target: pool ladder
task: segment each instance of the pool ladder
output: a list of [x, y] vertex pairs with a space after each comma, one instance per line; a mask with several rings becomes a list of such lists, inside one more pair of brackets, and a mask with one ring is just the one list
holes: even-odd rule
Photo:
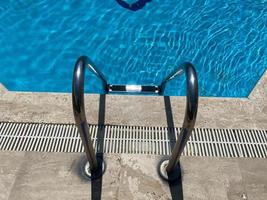
[[198, 106], [198, 81], [196, 72], [194, 66], [190, 63], [186, 62], [177, 68], [164, 79], [159, 86], [129, 85], [120, 85], [108, 84], [104, 76], [97, 68], [89, 58], [85, 56], [81, 56], [76, 62], [74, 70], [72, 88], [72, 101], [75, 121], [82, 141], [88, 162], [85, 168], [86, 175], [91, 179], [97, 179], [103, 175], [105, 168], [105, 164], [103, 160], [96, 156], [91, 138], [91, 134], [89, 132], [88, 124], [86, 119], [84, 101], [84, 87], [85, 69], [86, 67], [98, 77], [101, 79], [103, 88], [104, 94], [115, 93], [139, 93], [163, 95], [167, 82], [184, 73], [186, 77], [186, 107], [182, 129], [177, 140], [170, 157], [162, 159], [158, 166], [159, 175], [166, 181], [171, 181], [181, 177], [180, 176], [179, 171], [177, 174], [177, 167], [180, 167], [179, 159], [190, 136], [194, 127], [196, 119]]

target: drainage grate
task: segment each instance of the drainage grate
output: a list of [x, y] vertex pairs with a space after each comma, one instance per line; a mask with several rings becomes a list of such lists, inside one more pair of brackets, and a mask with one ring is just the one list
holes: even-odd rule
[[[171, 146], [174, 145], [180, 130], [179, 128], [153, 127], [122, 126], [112, 125], [105, 125], [101, 126], [95, 125], [88, 125], [91, 132], [94, 145], [98, 150], [107, 153], [115, 153], [150, 154], [167, 155], [171, 153]], [[33, 123], [24, 123], [0, 122], [0, 150], [25, 151], [63, 152], [83, 152], [83, 147], [75, 125], [73, 124], [55, 124]], [[196, 128], [187, 144], [183, 155], [190, 156], [206, 156], [229, 157], [242, 157], [267, 158], [267, 130], [250, 130], [228, 129], [218, 129]], [[169, 139], [172, 134], [174, 139]]]

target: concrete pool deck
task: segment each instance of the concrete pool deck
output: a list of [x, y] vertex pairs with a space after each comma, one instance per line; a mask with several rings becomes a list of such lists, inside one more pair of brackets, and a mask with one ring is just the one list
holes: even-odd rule
[[[260, 79], [248, 98], [218, 98], [200, 97], [198, 114], [197, 118], [196, 127], [213, 128], [227, 128], [250, 129], [267, 129], [267, 70]], [[0, 121], [25, 122], [65, 123], [74, 123], [71, 94], [59, 93], [43, 93], [21, 92], [12, 92], [8, 91], [2, 86], [0, 89]], [[170, 102], [162, 97], [156, 96], [134, 96], [112, 95], [106, 95], [105, 102], [105, 124], [144, 126], [167, 126], [167, 122], [165, 110], [165, 104], [171, 105], [175, 126], [180, 127], [184, 116], [185, 102], [185, 97], [170, 97]], [[87, 94], [85, 100], [88, 123], [98, 124], [99, 95]]]
[[[214, 200], [267, 200], [267, 160], [255, 159], [228, 159], [204, 157], [182, 157], [181, 161], [183, 174], [183, 181], [182, 186], [178, 183], [169, 185], [160, 179], [156, 169], [160, 156], [137, 155], [106, 155], [105, 158], [107, 164], [107, 168], [102, 180], [90, 182], [85, 180], [79, 173], [79, 161], [82, 154], [74, 153], [51, 153], [29, 152], [7, 152], [1, 151], [0, 156], [0, 200], [15, 200], [19, 199], [32, 200], [55, 199], [53, 200], [87, 199], [97, 199], [101, 196], [103, 200], [117, 199], [122, 200], [128, 199], [141, 200], [165, 200], [170, 199], [203, 200], [207, 199]], [[90, 191], [94, 187], [94, 194]]]
[[[91, 183], [82, 179], [79, 175], [79, 160], [82, 154], [76, 153], [15, 152], [7, 151], [0, 151], [0, 200], [27, 199], [98, 199], [100, 193], [103, 199], [141, 199], [185, 199], [200, 200], [204, 199], [219, 200], [229, 199], [234, 200], [267, 200], [267, 159], [226, 158], [204, 157], [182, 157], [181, 161], [183, 173], [183, 185], [169, 185], [160, 180], [157, 173], [156, 166], [161, 156], [126, 154], [119, 155], [115, 154], [108, 154], [104, 156], [107, 163], [107, 169], [102, 182], [96, 181]], [[199, 101], [199, 109], [196, 127], [205, 128], [218, 128], [257, 129], [267, 129], [267, 70], [262, 77], [248, 98], [215, 98], [201, 97]], [[0, 89], [0, 121], [23, 122], [68, 123], [74, 123], [72, 109], [71, 94], [15, 92], [7, 91], [2, 85]], [[107, 95], [105, 101], [105, 123], [117, 125], [148, 126], [168, 126], [167, 115], [164, 108], [171, 105], [175, 126], [181, 126], [184, 115], [185, 97], [170, 97], [170, 103], [168, 98], [156, 97]], [[98, 124], [99, 95], [85, 95], [88, 123]], [[91, 188], [94, 188], [96, 196], [92, 196]]]

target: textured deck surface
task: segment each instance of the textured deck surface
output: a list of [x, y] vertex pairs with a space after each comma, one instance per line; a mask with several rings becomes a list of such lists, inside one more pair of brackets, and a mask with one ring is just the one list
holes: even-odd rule
[[[104, 111], [105, 123], [115, 125], [150, 126], [167, 126], [172, 113], [174, 125], [181, 128], [182, 121], [184, 116], [185, 102], [185, 97], [171, 97], [170, 99], [156, 96], [136, 96], [114, 95], [108, 95], [102, 98], [99, 106], [99, 95], [86, 95], [85, 100], [88, 122], [94, 124], [99, 124], [99, 117], [98, 112], [100, 107]], [[199, 109], [197, 118], [196, 127], [203, 128], [225, 128], [248, 129], [267, 129], [267, 71], [266, 71], [248, 98], [216, 98], [200, 97], [199, 102]], [[0, 121], [60, 123], [74, 123], [71, 98], [71, 94], [53, 93], [21, 93], [5, 91], [0, 85]]]
[[111, 200], [116, 199], [123, 200], [127, 199], [144, 200], [148, 199], [152, 200], [181, 199], [181, 190], [183, 193], [183, 199], [188, 200], [239, 200], [247, 199], [252, 200], [267, 200], [267, 159], [234, 159], [186, 157], [182, 157], [183, 179], [182, 190], [180, 184], [176, 184], [170, 186], [162, 181], [158, 176], [156, 168], [160, 156], [142, 155], [109, 155], [106, 157], [107, 169], [102, 181], [87, 182], [79, 175], [79, 161], [82, 155], [78, 153], [48, 153], [26, 152], [8, 152], [2, 151], [0, 154], [0, 200], [34, 200], [53, 199], [57, 200], [98, 199], [100, 194], [103, 199]]

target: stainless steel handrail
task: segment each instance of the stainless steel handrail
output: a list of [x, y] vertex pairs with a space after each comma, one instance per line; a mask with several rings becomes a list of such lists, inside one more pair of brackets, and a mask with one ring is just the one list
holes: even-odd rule
[[173, 79], [177, 76], [183, 74], [181, 73], [185, 73], [186, 77], [186, 107], [184, 119], [182, 129], [178, 139], [177, 140], [167, 165], [166, 170], [169, 173], [173, 170], [178, 163], [181, 155], [187, 142], [188, 141], [194, 127], [197, 115], [198, 105], [198, 81], [196, 71], [193, 65], [192, 64], [187, 62], [183, 64], [175, 70], [163, 80], [159, 88], [160, 88], [160, 94], [162, 95], [166, 86], [167, 82]]
[[[160, 172], [163, 178], [170, 180], [166, 176], [166, 172], [170, 174], [178, 164], [181, 155], [194, 127], [196, 119], [198, 106], [198, 81], [196, 72], [194, 66], [190, 63], [185, 63], [168, 75], [162, 82], [160, 86], [155, 86], [159, 91], [160, 96], [164, 94], [165, 87], [168, 82], [184, 72], [186, 76], [186, 107], [184, 119], [182, 129], [178, 139], [177, 140], [171, 155], [169, 159], [162, 162], [160, 166], [164, 171], [161, 170]], [[95, 67], [93, 63], [89, 58], [85, 56], [81, 56], [77, 61], [75, 65], [73, 78], [72, 93], [73, 108], [75, 121], [79, 131], [85, 151], [88, 160], [90, 165], [90, 169], [92, 172], [98, 170], [100, 165], [93, 148], [91, 137], [89, 131], [85, 113], [84, 98], [84, 83], [85, 69], [86, 67], [98, 77], [101, 79], [103, 85], [104, 93], [109, 93], [109, 90], [112, 90], [112, 85], [108, 85], [108, 84], [103, 74]]]
[[85, 68], [88, 67], [90, 71], [91, 71], [99, 77], [102, 81], [105, 94], [107, 91], [107, 82], [104, 76], [97, 69], [88, 57], [84, 56], [81, 56], [77, 61], [75, 65], [73, 77], [72, 92], [72, 99], [74, 116], [77, 127], [80, 134], [86, 155], [90, 165], [90, 170], [95, 172], [98, 168], [98, 163], [95, 152], [93, 148], [93, 146], [90, 133], [89, 134], [88, 124], [86, 118], [84, 102], [84, 84]]

